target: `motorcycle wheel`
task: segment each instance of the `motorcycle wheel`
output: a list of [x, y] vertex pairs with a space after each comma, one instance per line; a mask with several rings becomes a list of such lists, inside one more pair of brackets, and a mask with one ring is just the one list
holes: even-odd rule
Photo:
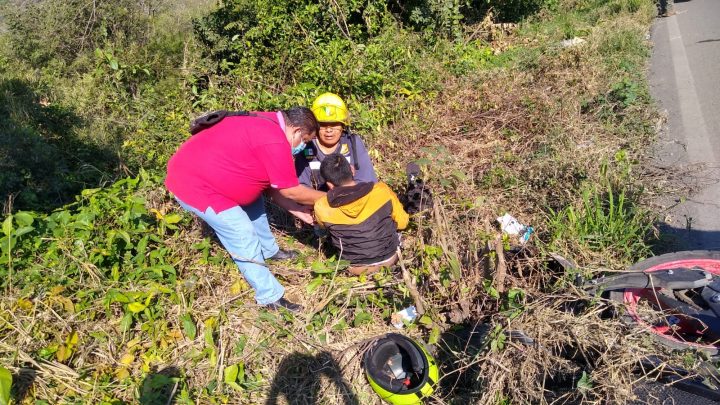
[[[674, 350], [681, 350], [694, 349], [705, 353], [710, 356], [717, 356], [720, 352], [720, 341], [709, 341], [707, 338], [703, 339], [702, 327], [698, 325], [699, 321], [667, 311], [662, 311], [657, 300], [657, 294], [668, 293], [660, 289], [628, 289], [610, 292], [609, 298], [614, 301], [622, 303], [625, 311], [621, 316], [624, 321], [637, 325], [647, 330], [660, 343]], [[720, 251], [713, 251], [700, 250], [696, 251], [685, 251], [661, 255], [641, 261], [632, 266], [628, 271], [649, 272], [681, 268], [700, 268], [710, 273], [714, 276], [720, 277]], [[658, 319], [649, 320], [643, 316], [641, 309], [643, 305], [648, 305], [656, 310], [661, 311]], [[698, 293], [693, 290], [687, 290], [684, 298], [689, 299], [692, 295]]]

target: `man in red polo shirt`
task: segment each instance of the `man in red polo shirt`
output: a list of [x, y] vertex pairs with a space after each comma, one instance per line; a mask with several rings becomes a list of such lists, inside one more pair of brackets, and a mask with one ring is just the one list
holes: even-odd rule
[[272, 309], [285, 308], [294, 312], [301, 310], [300, 306], [283, 298], [284, 289], [264, 264], [266, 260], [283, 260], [295, 257], [296, 252], [280, 250], [271, 232], [264, 207], [263, 192], [269, 194], [276, 203], [307, 223], [312, 223], [311, 206], [325, 194], [299, 184], [294, 170], [293, 155], [301, 152], [305, 144], [315, 137], [319, 127], [312, 111], [304, 107], [295, 107], [288, 110], [276, 112], [258, 112], [243, 116], [229, 116], [193, 136], [183, 144], [168, 162], [166, 186], [175, 196], [181, 206], [199, 216], [213, 228], [221, 242], [231, 255], [245, 278], [254, 289], [257, 303]]

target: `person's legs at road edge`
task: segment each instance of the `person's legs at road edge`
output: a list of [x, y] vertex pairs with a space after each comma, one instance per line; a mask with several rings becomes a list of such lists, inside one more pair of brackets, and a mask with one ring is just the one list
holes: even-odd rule
[[262, 251], [263, 257], [268, 259], [275, 255], [280, 249], [270, 228], [265, 209], [264, 199], [262, 196], [251, 204], [243, 208], [252, 222], [255, 232], [259, 239]]
[[658, 0], [659, 2], [659, 16], [664, 17], [666, 17], [671, 16], [675, 14], [674, 9], [673, 0]]
[[260, 238], [256, 232], [254, 224], [242, 207], [238, 206], [216, 213], [210, 206], [204, 213], [178, 200], [181, 206], [187, 210], [199, 216], [213, 228], [224, 247], [229, 252], [245, 278], [255, 291], [255, 298], [258, 304], [263, 305], [270, 304], [282, 298], [285, 290], [268, 268], [263, 265], [264, 261], [263, 251]]

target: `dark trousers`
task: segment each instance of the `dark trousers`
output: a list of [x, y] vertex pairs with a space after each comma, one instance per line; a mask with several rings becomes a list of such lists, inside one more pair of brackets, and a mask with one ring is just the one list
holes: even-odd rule
[[668, 13], [673, 11], [673, 0], [658, 0], [658, 4], [659, 12], [660, 15], [664, 15]]

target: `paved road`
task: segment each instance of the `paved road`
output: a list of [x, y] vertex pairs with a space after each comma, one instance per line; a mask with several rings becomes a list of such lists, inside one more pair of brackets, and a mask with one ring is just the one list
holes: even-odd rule
[[[651, 62], [650, 76], [651, 94], [667, 112], [668, 119], [667, 126], [661, 137], [656, 154], [656, 164], [680, 175], [682, 181], [693, 189], [688, 199], [671, 209], [667, 218], [668, 227], [664, 231], [675, 234], [683, 249], [720, 249], [720, 0], [693, 0], [675, 3], [676, 15], [658, 19], [654, 25], [651, 37], [654, 46]], [[672, 201], [666, 200], [665, 205], [671, 205]]]
[[[669, 209], [663, 232], [675, 235], [680, 249], [720, 249], [720, 0], [694, 0], [675, 3], [676, 15], [656, 20], [651, 33], [651, 39], [654, 45], [651, 61], [650, 76], [651, 93], [662, 109], [666, 110], [668, 121], [656, 147], [654, 164], [676, 174], [681, 182], [692, 190], [687, 199], [677, 204], [677, 196], [669, 196], [658, 202]], [[640, 398], [637, 403], [704, 405], [718, 403], [676, 389], [654, 384], [639, 386], [636, 391]]]

